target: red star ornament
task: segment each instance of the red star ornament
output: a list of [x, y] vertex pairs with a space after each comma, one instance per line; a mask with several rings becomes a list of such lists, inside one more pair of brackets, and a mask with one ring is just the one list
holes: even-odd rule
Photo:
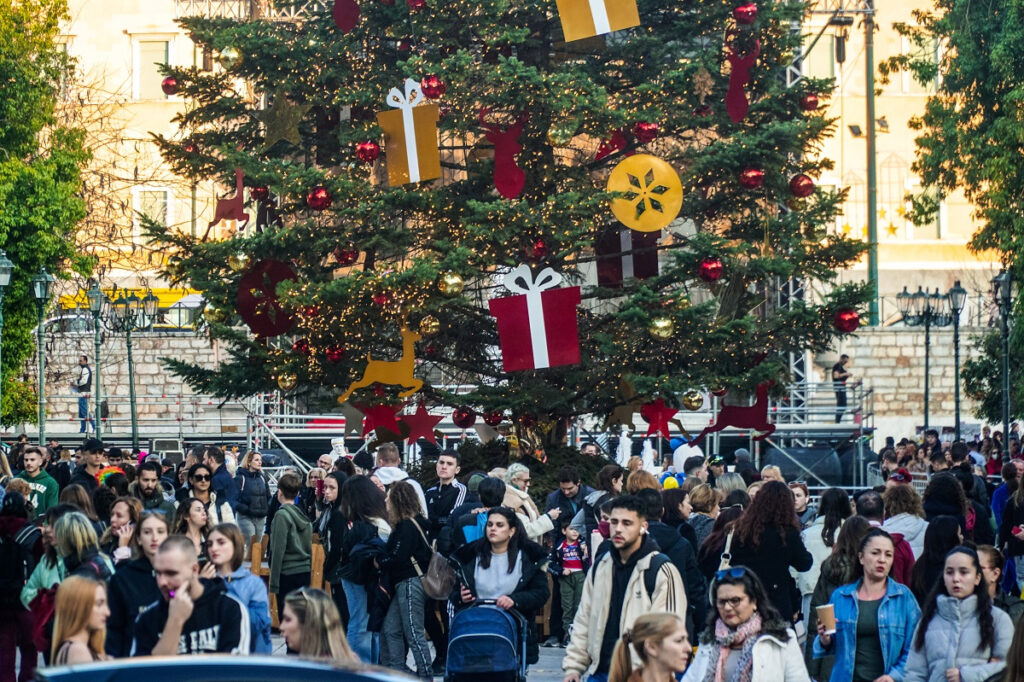
[[419, 438], [423, 438], [436, 445], [437, 443], [433, 428], [444, 418], [440, 416], [430, 415], [427, 411], [423, 404], [420, 404], [415, 413], [408, 415], [403, 415], [400, 421], [409, 428], [409, 433], [407, 439], [410, 444], [415, 444]]
[[669, 421], [679, 410], [667, 406], [663, 398], [659, 398], [654, 401], [641, 406], [640, 411], [641, 417], [650, 424], [649, 425], [646, 436], [657, 434], [670, 439]]
[[400, 433], [396, 415], [403, 405], [386, 405], [369, 406], [362, 404], [357, 404], [356, 407], [364, 413], [363, 429], [362, 436], [365, 437], [380, 428], [386, 429], [396, 434]]

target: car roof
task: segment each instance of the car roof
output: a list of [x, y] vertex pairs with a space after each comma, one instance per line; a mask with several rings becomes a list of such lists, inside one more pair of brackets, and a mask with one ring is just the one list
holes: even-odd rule
[[412, 678], [381, 668], [367, 665], [347, 666], [343, 667], [296, 657], [209, 655], [167, 657], [142, 657], [37, 669], [34, 678], [40, 682], [137, 682], [141, 679], [151, 682], [270, 682], [282, 680], [329, 682], [405, 682]]

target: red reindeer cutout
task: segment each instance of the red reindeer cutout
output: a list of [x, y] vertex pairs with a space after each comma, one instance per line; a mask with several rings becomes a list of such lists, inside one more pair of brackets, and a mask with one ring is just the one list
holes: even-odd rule
[[224, 220], [236, 220], [243, 226], [248, 222], [249, 217], [244, 208], [244, 197], [243, 182], [244, 174], [241, 169], [235, 169], [236, 191], [234, 197], [220, 198], [216, 202], [215, 214], [203, 237], [203, 242], [207, 239], [213, 226]]
[[495, 151], [494, 166], [494, 184], [501, 196], [511, 199], [519, 196], [525, 186], [525, 173], [518, 164], [515, 157], [523, 148], [517, 141], [522, 133], [527, 117], [525, 113], [520, 115], [514, 124], [507, 127], [502, 127], [496, 124], [486, 122], [485, 118], [491, 109], [485, 107], [478, 112], [478, 120], [485, 133], [486, 139], [493, 143]]
[[723, 403], [715, 423], [705, 428], [689, 445], [698, 445], [707, 434], [721, 431], [729, 426], [761, 432], [754, 440], [763, 440], [772, 434], [777, 427], [768, 421], [767, 415], [768, 405], [768, 390], [775, 382], [769, 381], [759, 384], [756, 388], [756, 400], [754, 404], [749, 406], [727, 405]]

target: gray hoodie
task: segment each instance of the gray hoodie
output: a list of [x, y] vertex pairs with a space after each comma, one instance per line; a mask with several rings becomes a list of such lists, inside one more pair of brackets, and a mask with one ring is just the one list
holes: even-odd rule
[[882, 525], [882, 529], [889, 533], [900, 533], [911, 547], [915, 560], [922, 555], [925, 534], [928, 524], [923, 518], [907, 513], [901, 513], [886, 519]]
[[[995, 633], [994, 647], [979, 650], [980, 636], [977, 613], [977, 597], [973, 595], [961, 600], [951, 596], [939, 595], [936, 613], [928, 625], [924, 645], [920, 650], [912, 646], [905, 669], [903, 682], [946, 682], [946, 669], [958, 668], [962, 682], [982, 682], [1005, 668], [1005, 659], [1014, 631], [1013, 623], [1007, 614], [995, 607], [991, 607]], [[1002, 659], [998, 662], [990, 663], [990, 658]]]
[[409, 477], [408, 473], [398, 467], [380, 467], [373, 472], [385, 487], [389, 487], [392, 484], [399, 481], [406, 481], [414, 487], [421, 506], [421, 512], [425, 518], [429, 518], [425, 496], [421, 486], [418, 481]]

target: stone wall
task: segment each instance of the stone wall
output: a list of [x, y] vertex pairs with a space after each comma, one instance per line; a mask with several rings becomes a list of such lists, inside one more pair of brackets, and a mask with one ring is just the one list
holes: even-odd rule
[[[864, 328], [855, 335], [840, 339], [833, 352], [819, 355], [815, 359], [818, 381], [829, 381], [831, 368], [842, 352], [852, 358], [848, 369], [855, 379], [863, 379], [866, 386], [874, 389], [874, 419], [880, 443], [888, 436], [899, 438], [912, 435], [916, 427], [924, 425], [925, 334], [923, 329], [898, 327], [876, 329]], [[930, 427], [940, 429], [944, 426], [953, 427], [955, 408], [954, 393], [955, 379], [953, 329], [949, 328], [932, 329], [930, 352]], [[972, 354], [972, 337], [985, 330], [975, 328], [960, 328], [960, 367]], [[980, 424], [980, 420], [973, 416], [974, 403], [965, 395], [961, 384], [961, 427]]]

